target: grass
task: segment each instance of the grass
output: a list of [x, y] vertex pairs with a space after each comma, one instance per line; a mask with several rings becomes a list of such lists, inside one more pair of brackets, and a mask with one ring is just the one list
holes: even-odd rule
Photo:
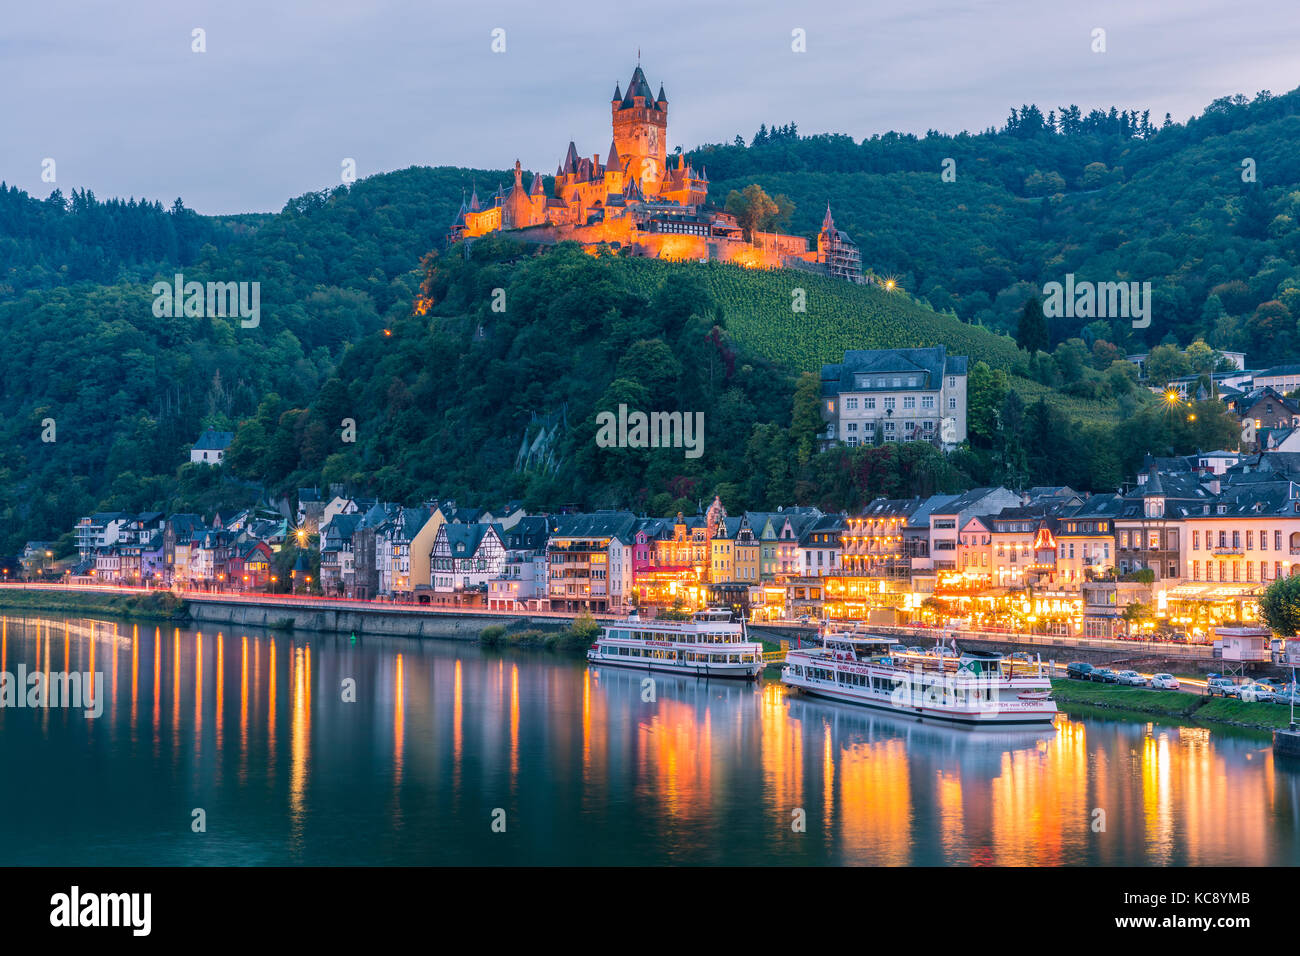
[[75, 613], [91, 612], [98, 614], [156, 620], [170, 620], [185, 607], [185, 603], [166, 590], [140, 594], [120, 594], [105, 592], [77, 592], [5, 589], [0, 595], [0, 611], [45, 611]]
[[1270, 730], [1289, 727], [1290, 713], [1289, 705], [1242, 701], [1229, 698], [1211, 698], [1200, 694], [1124, 687], [1065, 679], [1056, 679], [1052, 681], [1054, 699], [1061, 705], [1075, 704], [1183, 719], [1221, 723], [1244, 727]]
[[569, 654], [582, 654], [595, 641], [600, 628], [589, 618], [578, 617], [571, 626], [562, 630], [549, 632], [532, 629], [513, 631], [508, 631], [504, 625], [493, 625], [486, 628], [479, 634], [479, 643], [486, 647], [513, 647], [542, 649]]

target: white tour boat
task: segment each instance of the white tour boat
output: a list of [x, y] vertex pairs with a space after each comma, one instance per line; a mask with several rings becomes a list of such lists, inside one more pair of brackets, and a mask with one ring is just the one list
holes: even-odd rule
[[1018, 662], [994, 653], [953, 651], [951, 656], [909, 653], [893, 638], [877, 636], [857, 630], [825, 633], [824, 646], [789, 650], [781, 680], [788, 686], [808, 694], [908, 715], [972, 725], [1050, 724], [1058, 712], [1051, 695], [1051, 685], [1041, 662]]
[[690, 620], [641, 620], [636, 614], [624, 621], [606, 626], [601, 637], [587, 651], [588, 662], [707, 677], [756, 679], [764, 668], [762, 643], [749, 641], [742, 622], [733, 621], [731, 611], [724, 609], [710, 609], [695, 613]]

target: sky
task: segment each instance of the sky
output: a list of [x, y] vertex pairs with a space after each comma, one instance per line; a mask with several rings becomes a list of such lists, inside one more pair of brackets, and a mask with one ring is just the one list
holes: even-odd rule
[[[0, 179], [43, 198], [53, 189], [89, 188], [97, 196], [175, 200], [208, 214], [279, 211], [290, 197], [340, 184], [344, 160], [353, 159], [359, 177], [415, 165], [529, 169], [551, 174], [573, 139], [581, 155], [606, 154], [611, 141], [609, 103], [616, 81], [625, 88], [638, 57], [654, 91], [663, 83], [669, 103], [668, 148], [751, 138], [758, 125], [796, 122], [801, 133], [835, 132], [861, 139], [878, 133], [977, 130], [1004, 123], [1012, 106], [1150, 109], [1153, 122], [1194, 116], [1219, 95], [1287, 92], [1300, 84], [1300, 6], [1292, 0], [846, 0], [794, 3], [783, 0], [668, 0], [582, 3], [485, 0], [120, 0], [44, 0], [4, 6], [0, 28]], [[1093, 52], [1095, 29], [1105, 30], [1105, 52]], [[796, 29], [806, 38], [803, 52], [793, 49]], [[202, 30], [204, 52], [195, 52], [194, 30]]]

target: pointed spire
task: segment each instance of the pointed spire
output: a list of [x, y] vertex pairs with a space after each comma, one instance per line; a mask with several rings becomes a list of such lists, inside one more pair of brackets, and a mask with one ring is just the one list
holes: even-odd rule
[[616, 80], [616, 85], [612, 100], [613, 103], [617, 103], [621, 101], [623, 97], [620, 87], [620, 85]]
[[618, 155], [614, 141], [612, 140], [608, 156], [606, 162], [606, 169], [621, 169], [621, 162]]
[[822, 227], [823, 231], [832, 231], [834, 228], [834, 224], [831, 212], [829, 201], [828, 201], [825, 215]]
[[634, 98], [639, 97], [643, 99], [643, 105], [649, 106], [653, 103], [651, 91], [639, 62], [629, 83], [629, 87], [623, 100], [622, 107], [627, 108], [635, 106]]
[[570, 142], [564, 162], [563, 167], [565, 173], [576, 173], [579, 163], [579, 159], [575, 144], [572, 140]]
[[481, 208], [476, 190], [476, 182], [473, 186], [470, 200], [469, 211], [474, 212], [478, 212]]
[[655, 102], [661, 106], [666, 106], [667, 102], [664, 89], [662, 82]]
[[530, 196], [538, 196], [543, 195], [542, 181], [542, 177], [540, 173], [534, 173], [530, 190]]

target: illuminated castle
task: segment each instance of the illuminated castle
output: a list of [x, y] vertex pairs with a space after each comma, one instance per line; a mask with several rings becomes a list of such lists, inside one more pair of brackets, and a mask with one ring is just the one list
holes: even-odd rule
[[519, 230], [521, 240], [540, 242], [578, 241], [591, 251], [602, 244], [634, 254], [669, 259], [719, 260], [755, 267], [802, 267], [862, 282], [860, 256], [850, 237], [833, 226], [828, 209], [816, 252], [809, 250], [807, 238], [758, 231], [747, 241], [735, 216], [708, 205], [708, 178], [705, 168], [696, 170], [679, 155], [668, 156], [666, 143], [668, 104], [662, 85], [655, 96], [638, 64], [624, 94], [616, 83], [611, 105], [613, 138], [603, 164], [599, 153], [582, 157], [572, 141], [555, 174], [552, 196], [546, 195], [540, 173], [532, 173], [526, 187], [520, 162], [515, 162], [513, 184], [507, 189], [499, 188], [488, 203], [480, 203], [476, 188], [462, 205], [447, 237], [448, 243], [479, 237], [498, 230]]

